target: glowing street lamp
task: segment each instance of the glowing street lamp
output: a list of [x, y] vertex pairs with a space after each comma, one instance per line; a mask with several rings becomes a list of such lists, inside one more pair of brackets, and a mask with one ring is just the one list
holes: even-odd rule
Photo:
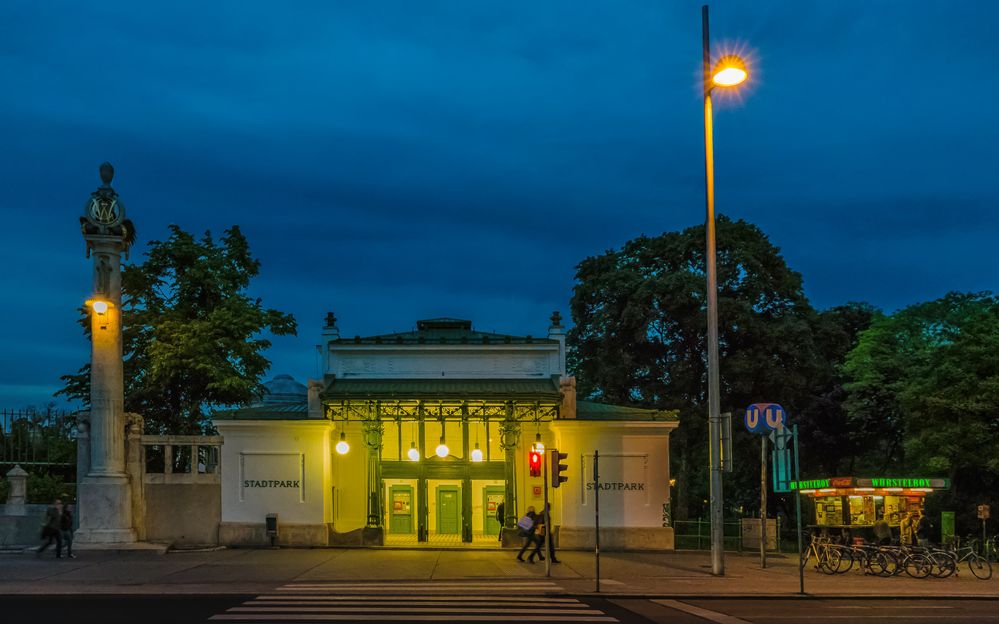
[[544, 453], [545, 447], [542, 441], [542, 437], [540, 432], [536, 433], [536, 438], [535, 442], [533, 446], [534, 450], [538, 453]]
[[449, 449], [445, 442], [444, 436], [441, 436], [439, 445], [436, 447], [435, 451], [436, 455], [440, 458], [446, 458], [449, 454]]
[[483, 453], [479, 446], [477, 441], [474, 448], [471, 453], [471, 462], [483, 462]]
[[408, 457], [410, 461], [416, 462], [420, 460], [420, 452], [416, 445], [415, 441], [413, 441], [410, 448], [407, 453]]
[[708, 10], [705, 4], [702, 8], [702, 53], [704, 116], [706, 203], [706, 217], [707, 339], [710, 478], [710, 524], [712, 573], [717, 576], [724, 575], [723, 528], [723, 496], [721, 470], [722, 426], [720, 410], [720, 388], [716, 259], [714, 189], [713, 124], [711, 92], [716, 87], [733, 88], [745, 82], [748, 77], [748, 70], [744, 60], [734, 55], [724, 55], [713, 68], [711, 63]]
[[336, 444], [335, 449], [337, 453], [342, 455], [346, 454], [349, 450], [349, 445], [345, 438], [345, 432], [341, 431], [339, 442]]
[[748, 77], [748, 71], [745, 63], [742, 59], [735, 55], [727, 55], [722, 57], [715, 67], [712, 79], [713, 85], [719, 87], [734, 87], [746, 81]]

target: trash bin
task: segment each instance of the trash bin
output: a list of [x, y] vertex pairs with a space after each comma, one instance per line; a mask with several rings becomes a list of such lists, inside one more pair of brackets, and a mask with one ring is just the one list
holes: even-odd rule
[[269, 536], [272, 548], [275, 545], [278, 534], [278, 514], [267, 514], [265, 521], [265, 527], [267, 536]]

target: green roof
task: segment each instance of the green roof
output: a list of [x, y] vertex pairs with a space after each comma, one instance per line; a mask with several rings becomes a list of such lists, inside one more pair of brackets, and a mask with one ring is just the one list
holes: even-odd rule
[[414, 331], [384, 334], [364, 337], [342, 338], [333, 341], [334, 344], [532, 344], [557, 344], [557, 341], [546, 337], [519, 336], [473, 330], [470, 320], [450, 318], [437, 318], [417, 321], [417, 327]]
[[218, 420], [305, 420], [309, 418], [307, 401], [299, 402], [260, 404], [229, 410], [221, 410], [213, 414], [213, 419]]
[[324, 402], [357, 399], [395, 399], [399, 400], [420, 399], [500, 400], [517, 399], [548, 401], [561, 401], [561, 395], [556, 381], [551, 378], [529, 379], [446, 379], [442, 378], [422, 379], [344, 379], [330, 378], [321, 396]]
[[678, 419], [675, 411], [670, 411], [650, 409], [627, 406], [620, 406], [583, 400], [579, 400], [577, 404], [576, 420], [605, 421], [677, 421]]

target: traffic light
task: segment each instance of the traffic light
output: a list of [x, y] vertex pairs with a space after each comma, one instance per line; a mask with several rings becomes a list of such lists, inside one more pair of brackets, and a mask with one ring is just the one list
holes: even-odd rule
[[532, 449], [529, 454], [529, 471], [531, 477], [540, 477], [542, 474], [542, 454]]
[[560, 453], [556, 448], [549, 451], [549, 457], [551, 468], [551, 488], [557, 488], [569, 479], [561, 473], [568, 469], [568, 465], [560, 463], [560, 462], [568, 459], [568, 454], [564, 453]]

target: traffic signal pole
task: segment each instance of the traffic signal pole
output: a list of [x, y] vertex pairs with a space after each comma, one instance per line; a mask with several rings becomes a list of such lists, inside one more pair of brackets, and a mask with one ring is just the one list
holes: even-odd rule
[[[550, 522], [549, 489], [548, 466], [548, 462], [542, 459], [543, 469], [544, 514], [545, 532], [543, 539], [548, 540], [552, 539], [552, 528]], [[545, 559], [545, 573], [546, 577], [551, 577], [551, 558], [550, 554], [551, 550], [548, 548], [549, 542], [544, 541]]]

